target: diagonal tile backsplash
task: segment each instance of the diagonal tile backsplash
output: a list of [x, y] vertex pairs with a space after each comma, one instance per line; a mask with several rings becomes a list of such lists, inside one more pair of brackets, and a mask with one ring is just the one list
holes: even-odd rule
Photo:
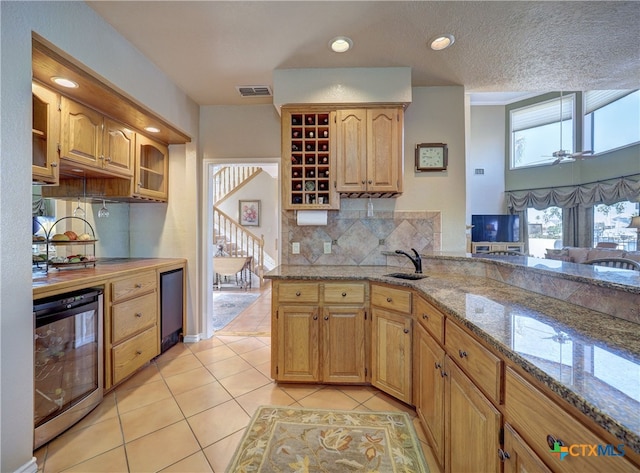
[[[388, 211], [376, 212], [375, 217], [367, 217], [364, 210], [329, 211], [327, 226], [297, 226], [295, 211], [282, 211], [282, 263], [302, 265], [386, 265], [387, 261], [382, 252], [399, 249], [408, 250], [415, 247], [421, 253], [441, 250], [441, 213], [436, 211]], [[300, 242], [300, 254], [291, 254], [291, 242]], [[331, 254], [324, 254], [324, 242], [333, 241]]]

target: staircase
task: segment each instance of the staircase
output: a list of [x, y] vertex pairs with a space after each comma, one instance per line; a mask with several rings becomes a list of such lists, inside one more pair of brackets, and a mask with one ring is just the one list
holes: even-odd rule
[[264, 281], [263, 276], [268, 264], [265, 260], [264, 245], [264, 235], [258, 236], [245, 228], [235, 219], [226, 214], [217, 206], [236, 191], [247, 184], [262, 171], [260, 167], [246, 166], [232, 166], [221, 168], [214, 176], [214, 201], [218, 204], [213, 206], [214, 216], [213, 240], [218, 247], [217, 254], [224, 254], [224, 256], [241, 257], [252, 256], [251, 272], [259, 278], [261, 287]]

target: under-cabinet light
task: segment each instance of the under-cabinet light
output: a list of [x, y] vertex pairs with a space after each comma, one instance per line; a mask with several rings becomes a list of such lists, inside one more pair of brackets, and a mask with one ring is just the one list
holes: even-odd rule
[[58, 85], [62, 87], [69, 88], [78, 88], [79, 86], [77, 83], [69, 79], [63, 77], [53, 76], [55, 77], [51, 77], [51, 80]]

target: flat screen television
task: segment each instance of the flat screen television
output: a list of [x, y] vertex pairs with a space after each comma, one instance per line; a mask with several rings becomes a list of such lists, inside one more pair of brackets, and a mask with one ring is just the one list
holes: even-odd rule
[[519, 242], [519, 215], [472, 215], [471, 225], [473, 225], [472, 232], [472, 242]]

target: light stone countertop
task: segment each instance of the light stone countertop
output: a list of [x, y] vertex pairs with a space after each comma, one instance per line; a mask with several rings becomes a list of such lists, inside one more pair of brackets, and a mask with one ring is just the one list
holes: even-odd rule
[[[636, 452], [640, 452], [640, 325], [632, 322], [484, 277], [430, 271], [428, 260], [423, 260], [424, 279], [411, 281], [384, 276], [394, 272], [413, 272], [413, 267], [375, 266], [279, 266], [265, 275], [266, 279], [287, 280], [363, 280], [387, 283], [414, 289], [443, 312], [465, 326], [506, 358], [516, 363], [542, 383], [614, 435]], [[620, 280], [629, 281], [629, 274], [617, 277], [613, 273], [629, 273], [630, 271], [609, 271], [605, 278], [596, 278], [594, 285], [604, 284], [618, 287]], [[589, 280], [593, 272], [587, 274], [565, 264], [557, 269], [569, 272], [568, 277]], [[636, 285], [623, 284], [625, 289], [635, 293]], [[468, 263], [470, 258], [446, 257]], [[550, 269], [546, 267], [541, 271], [555, 271], [553, 263]], [[495, 263], [509, 265], [509, 262], [500, 261]], [[535, 260], [536, 258], [514, 257]]]

